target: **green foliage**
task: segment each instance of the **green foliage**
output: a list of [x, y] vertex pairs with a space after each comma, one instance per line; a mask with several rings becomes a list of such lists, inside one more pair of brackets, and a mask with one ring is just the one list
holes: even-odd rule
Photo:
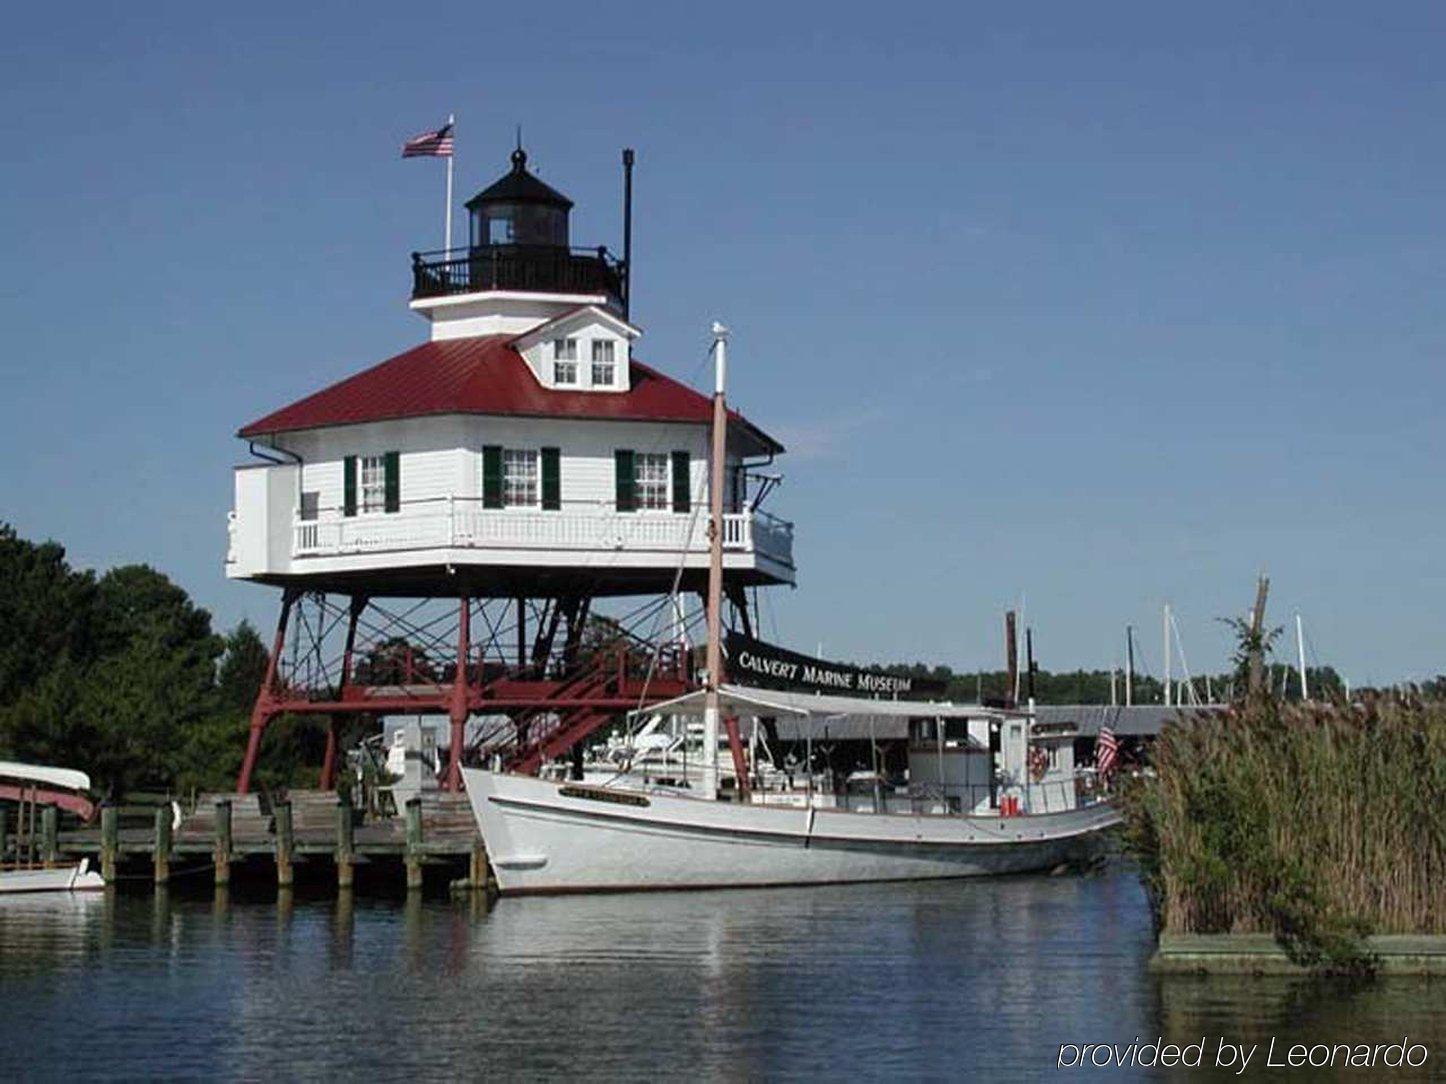
[[[229, 789], [239, 768], [249, 713], [266, 667], [266, 647], [244, 621], [225, 639], [212, 632], [210, 615], [160, 572], [145, 566], [119, 566], [99, 578], [68, 568], [60, 545], [21, 540], [10, 527], [0, 525], [0, 756], [86, 769], [100, 793], [116, 795], [143, 788], [152, 790]], [[298, 740], [272, 753], [271, 775], [290, 779], [297, 769], [283, 758], [310, 752], [308, 741]]]

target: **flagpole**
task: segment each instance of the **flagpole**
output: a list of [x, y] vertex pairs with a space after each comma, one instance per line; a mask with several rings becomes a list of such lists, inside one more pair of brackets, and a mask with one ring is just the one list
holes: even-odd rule
[[453, 192], [453, 165], [455, 150], [455, 115], [449, 114], [448, 126], [452, 128], [453, 143], [454, 153], [447, 155], [446, 185], [445, 230], [444, 248], [450, 253], [452, 245], [452, 214]]

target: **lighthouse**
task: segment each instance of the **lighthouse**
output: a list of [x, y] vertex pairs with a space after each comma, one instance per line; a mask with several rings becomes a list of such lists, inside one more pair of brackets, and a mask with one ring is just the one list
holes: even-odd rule
[[[533, 174], [519, 145], [504, 174], [469, 200], [465, 248], [411, 254], [410, 310], [428, 323], [427, 341], [240, 427], [253, 459], [235, 470], [225, 574], [280, 590], [279, 612], [266, 675], [254, 708], [237, 791], [248, 791], [269, 722], [283, 714], [315, 717], [327, 730], [322, 788], [334, 785], [341, 723], [359, 716], [437, 713], [449, 716], [451, 738], [443, 785], [458, 789], [469, 717], [507, 720], [470, 749], [531, 771], [623, 713], [691, 690], [698, 680], [687, 634], [707, 582], [711, 398], [635, 357], [642, 332], [631, 320], [629, 264], [603, 247], [575, 248], [570, 233], [571, 200]], [[724, 454], [724, 589], [733, 623], [751, 632], [750, 593], [795, 581], [792, 525], [765, 510], [782, 444], [739, 413], [729, 414]], [[624, 152], [629, 190], [625, 218], [630, 224], [631, 152]]]

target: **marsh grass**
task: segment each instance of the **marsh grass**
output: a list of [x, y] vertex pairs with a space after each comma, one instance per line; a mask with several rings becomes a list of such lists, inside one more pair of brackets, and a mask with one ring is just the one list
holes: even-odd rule
[[1361, 939], [1371, 933], [1446, 934], [1446, 705], [1393, 696], [1354, 705], [1280, 705], [1263, 699], [1238, 706], [1223, 717], [1188, 717], [1163, 729], [1152, 756], [1154, 775], [1131, 780], [1123, 790], [1128, 839], [1141, 864], [1159, 927], [1167, 933], [1271, 933], [1298, 964], [1329, 970], [1366, 971], [1373, 965]]

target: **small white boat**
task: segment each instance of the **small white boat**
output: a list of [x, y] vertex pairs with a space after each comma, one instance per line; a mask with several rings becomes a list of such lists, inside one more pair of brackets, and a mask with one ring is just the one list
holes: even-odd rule
[[90, 780], [87, 774], [77, 770], [0, 760], [0, 800], [16, 801], [19, 814], [12, 845], [7, 849], [7, 840], [0, 837], [0, 894], [44, 892], [71, 892], [104, 889], [104, 882], [100, 874], [90, 870], [88, 860], [72, 863], [47, 862], [37, 848], [36, 825], [39, 808], [56, 805], [88, 820], [95, 810], [89, 798]]

